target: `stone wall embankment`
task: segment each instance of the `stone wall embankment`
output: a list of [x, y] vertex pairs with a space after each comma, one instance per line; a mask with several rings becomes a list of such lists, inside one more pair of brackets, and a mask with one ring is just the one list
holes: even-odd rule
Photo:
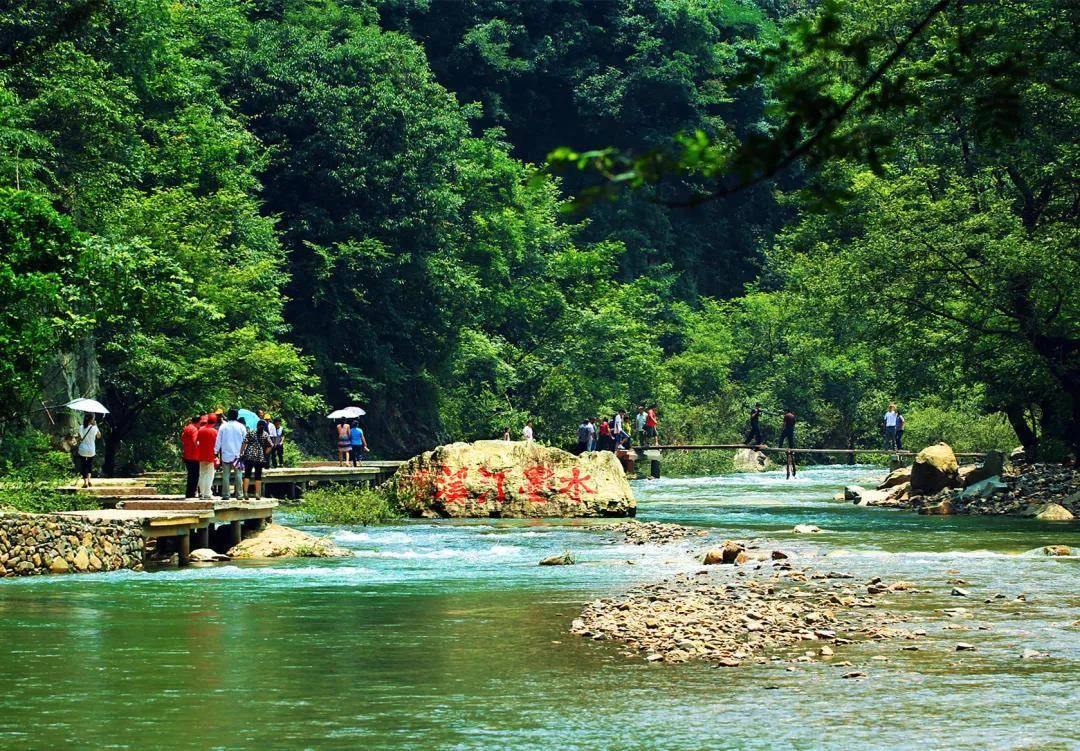
[[2, 513], [0, 517], [0, 576], [36, 575], [41, 574], [109, 571], [119, 569], [142, 569], [144, 542], [139, 523], [118, 520], [96, 521], [57, 514], [36, 514]]

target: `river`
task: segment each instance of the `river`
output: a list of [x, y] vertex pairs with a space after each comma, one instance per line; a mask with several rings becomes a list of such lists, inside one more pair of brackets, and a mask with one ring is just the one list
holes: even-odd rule
[[[1043, 558], [1024, 552], [1053, 542], [1080, 548], [1080, 530], [1014, 518], [926, 517], [832, 501], [833, 492], [854, 480], [868, 481], [869, 467], [806, 469], [792, 482], [779, 473], [638, 482], [639, 518], [714, 527], [718, 539], [770, 537], [798, 563], [915, 582], [933, 593], [906, 597], [928, 624], [922, 651], [901, 651], [897, 642], [873, 642], [839, 648], [835, 660], [850, 659], [869, 677], [845, 681], [842, 668], [819, 663], [748, 665], [735, 669], [698, 664], [663, 665], [623, 656], [618, 646], [570, 636], [566, 628], [585, 602], [664, 575], [701, 569], [684, 545], [630, 546], [572, 523], [528, 521], [412, 522], [387, 527], [320, 529], [357, 554], [351, 559], [222, 564], [176, 570], [30, 578], [0, 581], [0, 749], [593, 749], [1041, 749], [1080, 749], [1080, 558]], [[944, 630], [934, 608], [969, 607], [972, 618], [954, 620], [967, 630]], [[568, 548], [577, 553], [578, 566], [537, 567], [537, 560]], [[810, 536], [790, 533], [795, 523], [814, 523], [826, 531]], [[1045, 651], [1043, 659], [1020, 659], [1025, 647]], [[972, 596], [949, 596], [956, 578]], [[972, 652], [954, 652], [957, 640], [976, 645]]]

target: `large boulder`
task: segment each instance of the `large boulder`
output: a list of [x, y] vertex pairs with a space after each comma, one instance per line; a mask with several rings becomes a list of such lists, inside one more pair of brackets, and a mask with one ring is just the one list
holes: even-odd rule
[[235, 559], [294, 557], [347, 557], [353, 555], [350, 551], [336, 545], [327, 539], [318, 537], [302, 531], [275, 524], [269, 524], [262, 530], [254, 533], [228, 551], [228, 556]]
[[589, 452], [577, 456], [561, 450], [532, 443], [489, 440], [445, 445], [413, 458], [403, 465], [388, 482], [388, 489], [395, 495], [403, 509], [412, 516], [428, 518], [449, 517], [582, 517], [633, 516], [636, 512], [636, 502], [619, 461], [612, 452]]
[[939, 443], [922, 449], [917, 455], [911, 469], [910, 482], [910, 492], [914, 495], [931, 495], [949, 487], [958, 487], [960, 483], [958, 462], [952, 449], [948, 444]]
[[767, 456], [764, 452], [748, 448], [736, 450], [733, 459], [734, 472], [759, 472], [772, 469], [776, 466]]

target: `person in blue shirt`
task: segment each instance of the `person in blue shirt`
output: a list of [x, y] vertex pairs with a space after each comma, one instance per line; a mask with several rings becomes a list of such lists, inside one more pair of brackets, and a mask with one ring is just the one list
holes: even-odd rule
[[349, 433], [351, 445], [352, 466], [361, 466], [363, 455], [369, 451], [365, 436], [363, 430], [359, 427], [359, 423], [352, 423]]

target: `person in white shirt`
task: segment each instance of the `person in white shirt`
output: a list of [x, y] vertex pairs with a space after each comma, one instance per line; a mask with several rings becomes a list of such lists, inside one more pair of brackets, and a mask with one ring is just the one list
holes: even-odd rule
[[238, 410], [234, 408], [228, 411], [225, 424], [219, 429], [214, 449], [221, 461], [222, 482], [221, 487], [221, 500], [229, 500], [233, 491], [239, 497], [243, 497], [243, 471], [233, 465], [240, 456], [241, 449], [247, 434], [246, 426], [238, 420]]
[[95, 416], [88, 412], [84, 418], [83, 424], [78, 430], [79, 441], [78, 449], [80, 473], [84, 483], [83, 488], [91, 488], [91, 477], [94, 459], [96, 455], [96, 440], [100, 435], [100, 430], [97, 426]]
[[614, 418], [613, 436], [618, 436], [623, 430], [625, 415], [625, 411], [620, 409]]
[[532, 421], [530, 420], [526, 422], [526, 423], [522, 431], [522, 437], [525, 442], [533, 442], [534, 436], [532, 425]]
[[898, 420], [898, 415], [895, 403], [891, 403], [887, 411], [884, 416], [885, 442], [885, 450], [896, 450], [896, 439]]

